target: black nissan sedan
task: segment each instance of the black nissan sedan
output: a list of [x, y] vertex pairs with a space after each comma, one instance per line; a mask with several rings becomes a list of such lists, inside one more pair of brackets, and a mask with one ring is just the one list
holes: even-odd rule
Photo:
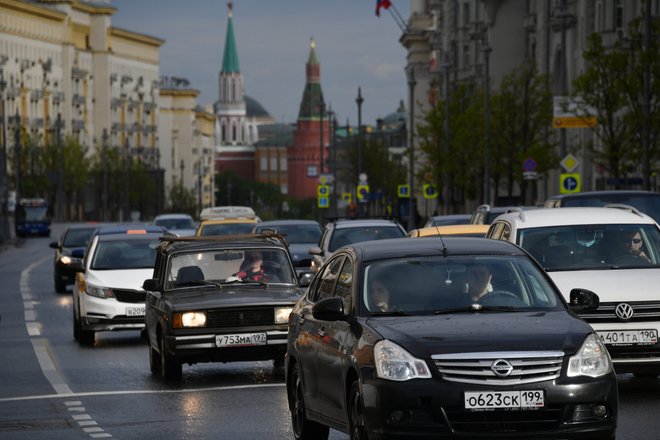
[[531, 257], [514, 244], [478, 238], [435, 238], [401, 239], [361, 242], [340, 250], [325, 263], [291, 313], [285, 366], [287, 393], [295, 439], [327, 439], [329, 427], [349, 433], [351, 439], [471, 438], [490, 439], [615, 439], [618, 399], [616, 377], [606, 348], [588, 324], [573, 313], [597, 308], [598, 295], [582, 288], [573, 290], [569, 307], [551, 280]]

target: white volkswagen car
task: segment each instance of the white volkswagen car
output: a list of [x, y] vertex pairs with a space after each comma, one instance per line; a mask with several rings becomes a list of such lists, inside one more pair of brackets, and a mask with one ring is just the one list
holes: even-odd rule
[[514, 242], [530, 253], [546, 270], [568, 301], [572, 289], [581, 288], [595, 292], [601, 300], [597, 311], [580, 315], [597, 331], [610, 352], [617, 373], [631, 372], [638, 376], [660, 376], [660, 344], [657, 339], [660, 328], [660, 229], [653, 219], [634, 208], [624, 205], [611, 205], [607, 207], [547, 209], [513, 212], [499, 216], [490, 227], [486, 237]]
[[160, 242], [159, 238], [165, 234], [166, 230], [159, 226], [109, 226], [98, 229], [91, 239], [75, 281], [73, 292], [73, 335], [80, 345], [93, 345], [95, 341], [95, 332], [102, 331], [131, 330], [144, 330], [145, 301], [146, 294], [142, 287], [144, 280], [153, 277], [153, 270], [155, 263], [156, 249]]

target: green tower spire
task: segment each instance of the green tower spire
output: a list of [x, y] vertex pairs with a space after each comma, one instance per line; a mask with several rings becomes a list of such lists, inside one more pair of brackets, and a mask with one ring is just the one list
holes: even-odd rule
[[222, 68], [221, 72], [228, 73], [239, 73], [240, 69], [233, 28], [232, 12], [233, 4], [230, 0], [228, 4], [228, 22], [226, 35]]

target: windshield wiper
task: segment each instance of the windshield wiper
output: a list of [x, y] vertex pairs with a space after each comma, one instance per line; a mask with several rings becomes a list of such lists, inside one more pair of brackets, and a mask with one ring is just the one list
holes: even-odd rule
[[371, 312], [372, 317], [373, 316], [412, 316], [412, 314], [411, 313], [399, 310], [394, 310], [396, 311], [380, 312]]
[[238, 277], [234, 276], [231, 276], [224, 280], [224, 282], [220, 283], [216, 283], [216, 285], [223, 286], [221, 285], [238, 284], [256, 284], [265, 286], [269, 285], [267, 281], [256, 280], [252, 279], [242, 279]]
[[463, 312], [481, 312], [488, 311], [501, 312], [505, 312], [517, 310], [521, 310], [519, 307], [509, 306], [487, 306], [476, 303], [467, 306], [435, 310], [434, 313], [436, 315], [449, 314]]

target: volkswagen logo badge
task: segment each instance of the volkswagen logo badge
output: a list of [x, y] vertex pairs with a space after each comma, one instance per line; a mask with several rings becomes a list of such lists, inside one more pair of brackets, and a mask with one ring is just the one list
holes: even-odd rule
[[624, 320], [628, 320], [632, 318], [634, 313], [633, 307], [630, 305], [626, 303], [619, 303], [615, 308], [615, 313], [618, 318]]
[[496, 376], [501, 377], [506, 377], [511, 374], [513, 370], [513, 366], [506, 360], [502, 359], [498, 359], [493, 362], [490, 368]]

